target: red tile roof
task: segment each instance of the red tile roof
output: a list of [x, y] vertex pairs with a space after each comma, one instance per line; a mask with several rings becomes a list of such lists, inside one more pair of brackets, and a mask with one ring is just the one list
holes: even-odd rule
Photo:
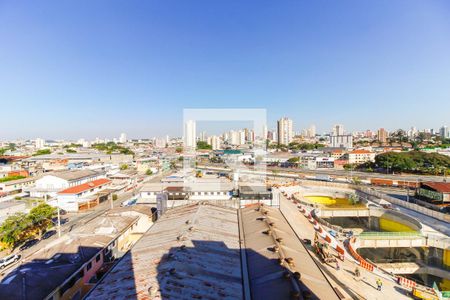
[[373, 153], [367, 150], [359, 149], [357, 150], [353, 150], [355, 151], [350, 152], [350, 154], [368, 154]]
[[58, 194], [78, 194], [97, 187], [110, 183], [111, 181], [107, 179], [103, 178], [95, 180], [86, 183], [68, 188], [59, 192]]
[[450, 183], [444, 182], [424, 182], [422, 184], [427, 186], [439, 192], [444, 193], [450, 193]]

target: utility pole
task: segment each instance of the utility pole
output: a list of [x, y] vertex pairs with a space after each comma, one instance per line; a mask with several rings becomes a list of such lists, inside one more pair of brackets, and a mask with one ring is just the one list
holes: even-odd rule
[[113, 195], [111, 195], [110, 199], [111, 199], [110, 203], [111, 207], [112, 210], [114, 207]]
[[406, 185], [407, 193], [407, 201], [409, 204], [409, 187], [410, 186]]
[[61, 235], [61, 224], [60, 211], [59, 200], [57, 197], [57, 207], [58, 223], [58, 236], [60, 239]]

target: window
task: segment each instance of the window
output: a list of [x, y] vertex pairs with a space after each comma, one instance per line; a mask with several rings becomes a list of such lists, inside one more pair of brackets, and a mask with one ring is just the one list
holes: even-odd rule
[[101, 254], [99, 254], [97, 255], [95, 261], [96, 259], [96, 262], [100, 261], [101, 257]]
[[89, 271], [92, 267], [92, 262], [89, 262], [86, 267], [87, 271]]

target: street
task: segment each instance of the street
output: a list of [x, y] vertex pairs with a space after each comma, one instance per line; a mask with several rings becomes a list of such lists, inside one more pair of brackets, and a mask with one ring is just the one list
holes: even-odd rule
[[[68, 213], [61, 218], [68, 218], [69, 221], [61, 225], [61, 235], [69, 233], [76, 228], [85, 224], [111, 209], [111, 202], [114, 207], [118, 207], [123, 202], [138, 194], [139, 190], [145, 183], [152, 182], [156, 182], [160, 181], [162, 177], [167, 175], [167, 173], [162, 173], [147, 178], [147, 179], [140, 183], [133, 189], [127, 192], [117, 193], [118, 198], [114, 201], [110, 200], [101, 203], [95, 207], [84, 212], [72, 213]], [[17, 247], [12, 253], [21, 255], [21, 259], [16, 263], [7, 266], [0, 271], [0, 279], [7, 275], [11, 269], [18, 267], [22, 263], [23, 263], [32, 255], [44, 246], [59, 238], [57, 233], [46, 239], [40, 240], [35, 244], [27, 249], [21, 250]], [[57, 230], [56, 226], [48, 230]], [[9, 255], [8, 253], [3, 256]]]

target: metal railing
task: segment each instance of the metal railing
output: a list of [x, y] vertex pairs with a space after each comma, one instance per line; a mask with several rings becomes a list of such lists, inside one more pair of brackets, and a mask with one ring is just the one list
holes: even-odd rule
[[357, 236], [362, 239], [403, 239], [422, 238], [426, 238], [419, 232], [363, 232], [358, 235]]

